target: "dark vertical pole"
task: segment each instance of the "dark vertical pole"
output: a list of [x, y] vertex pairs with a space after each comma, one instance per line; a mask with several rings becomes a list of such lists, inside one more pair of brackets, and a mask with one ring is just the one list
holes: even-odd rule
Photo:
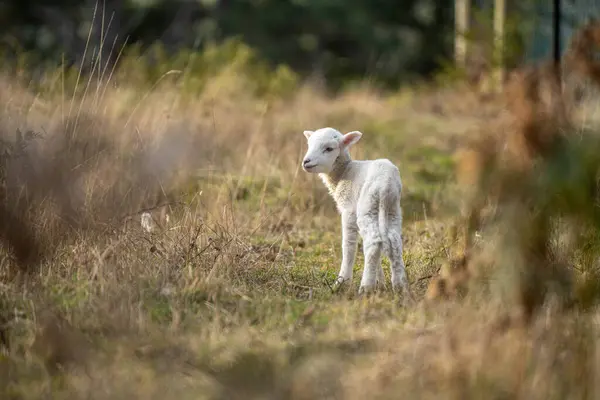
[[560, 53], [560, 22], [561, 4], [561, 0], [553, 0], [553, 58], [556, 63], [558, 63], [560, 59], [561, 54]]

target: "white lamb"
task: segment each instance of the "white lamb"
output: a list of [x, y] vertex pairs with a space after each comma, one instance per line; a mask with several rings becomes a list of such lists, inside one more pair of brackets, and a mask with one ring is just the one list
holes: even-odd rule
[[362, 236], [365, 262], [359, 293], [371, 291], [377, 283], [383, 283], [384, 274], [381, 264], [381, 255], [382, 249], [391, 262], [391, 283], [394, 290], [400, 289], [410, 297], [403, 258], [402, 229], [402, 213], [400, 205], [402, 185], [398, 168], [393, 163], [386, 159], [356, 161], [351, 159], [349, 148], [360, 140], [362, 133], [357, 131], [350, 132], [344, 135], [332, 128], [327, 127], [312, 131], [303, 131], [308, 143], [308, 149], [302, 163], [303, 170], [310, 173], [318, 173], [335, 201], [342, 220], [342, 262], [336, 286], [352, 282], [357, 243], [357, 232]]

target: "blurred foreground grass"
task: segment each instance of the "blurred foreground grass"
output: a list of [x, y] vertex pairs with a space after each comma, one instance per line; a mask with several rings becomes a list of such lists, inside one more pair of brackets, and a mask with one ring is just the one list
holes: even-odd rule
[[[246, 49], [226, 48], [225, 62], [211, 48], [203, 57], [205, 70], [188, 75], [170, 72], [173, 67], [165, 60], [159, 69], [143, 73], [133, 57], [114, 73], [115, 80], [78, 78], [75, 72], [53, 74], [29, 87], [10, 75], [0, 77], [0, 126], [3, 142], [2, 195], [32, 229], [44, 258], [31, 276], [8, 273], [18, 268], [7, 249], [2, 250], [2, 321], [8, 346], [0, 356], [0, 394], [3, 399], [69, 398], [103, 399], [396, 398], [514, 398], [541, 399], [594, 398], [598, 393], [595, 311], [560, 313], [551, 307], [530, 329], [508, 328], [504, 322], [510, 306], [474, 297], [461, 302], [404, 306], [389, 292], [357, 300], [352, 292], [335, 294], [330, 290], [341, 260], [340, 224], [332, 202], [318, 178], [302, 173], [299, 162], [306, 148], [302, 130], [332, 125], [342, 131], [360, 130], [365, 134], [353, 153], [356, 158], [388, 157], [399, 166], [404, 182], [405, 258], [412, 287], [420, 300], [429, 279], [449, 254], [448, 229], [456, 216], [457, 200], [453, 184], [453, 152], [474, 127], [488, 117], [487, 106], [468, 93], [449, 90], [408, 89], [386, 96], [366, 87], [356, 87], [331, 97], [314, 85], [298, 83], [284, 68], [275, 74], [261, 65], [258, 76]], [[140, 228], [140, 213], [149, 209], [161, 225], [149, 234]], [[33, 137], [14, 136], [16, 131], [37, 133]], [[363, 267], [359, 251], [355, 274]], [[165, 208], [170, 221], [160, 219]]]

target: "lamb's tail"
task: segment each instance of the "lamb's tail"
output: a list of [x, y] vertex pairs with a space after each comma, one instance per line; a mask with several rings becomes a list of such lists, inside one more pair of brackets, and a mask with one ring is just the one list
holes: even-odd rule
[[388, 213], [389, 215], [388, 205], [389, 203], [385, 197], [385, 195], [380, 195], [379, 208], [379, 229], [382, 242], [383, 251], [385, 255], [389, 257], [390, 251], [389, 228]]

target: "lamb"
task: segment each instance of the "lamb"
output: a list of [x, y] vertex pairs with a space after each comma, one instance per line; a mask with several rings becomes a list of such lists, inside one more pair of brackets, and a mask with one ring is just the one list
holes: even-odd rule
[[342, 228], [342, 261], [335, 287], [352, 282], [352, 278], [357, 246], [357, 232], [362, 236], [365, 264], [358, 294], [372, 291], [378, 283], [382, 285], [384, 278], [381, 258], [382, 250], [391, 262], [391, 283], [394, 291], [400, 290], [410, 296], [403, 257], [402, 228], [402, 212], [400, 203], [402, 184], [398, 168], [389, 159], [363, 160], [352, 160], [348, 149], [360, 140], [362, 133], [355, 130], [344, 135], [329, 126], [315, 131], [303, 131], [308, 143], [308, 150], [302, 162], [303, 171], [310, 173], [318, 173], [334, 200], [341, 216]]

